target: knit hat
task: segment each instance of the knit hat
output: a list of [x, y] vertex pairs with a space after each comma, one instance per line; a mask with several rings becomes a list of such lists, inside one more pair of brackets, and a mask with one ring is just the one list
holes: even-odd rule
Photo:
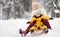
[[41, 10], [36, 10], [35, 12], [35, 16], [37, 14], [41, 14]]

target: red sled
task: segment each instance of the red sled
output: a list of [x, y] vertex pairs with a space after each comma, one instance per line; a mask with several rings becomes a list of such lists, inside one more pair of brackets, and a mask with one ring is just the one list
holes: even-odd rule
[[51, 28], [50, 24], [48, 20], [44, 20], [42, 21], [44, 25], [46, 25], [48, 29], [52, 29]]

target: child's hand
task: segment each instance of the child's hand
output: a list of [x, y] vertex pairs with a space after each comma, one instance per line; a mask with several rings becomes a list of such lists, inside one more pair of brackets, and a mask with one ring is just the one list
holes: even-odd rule
[[53, 20], [53, 18], [50, 18], [50, 20]]
[[28, 20], [27, 24], [31, 23], [29, 22]]

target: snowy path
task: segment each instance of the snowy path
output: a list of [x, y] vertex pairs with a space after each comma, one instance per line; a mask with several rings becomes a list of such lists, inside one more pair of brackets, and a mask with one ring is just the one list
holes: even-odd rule
[[[1, 20], [0, 21], [0, 37], [21, 37], [21, 35], [20, 35], [18, 30], [20, 29], [18, 28], [22, 28], [24, 30], [27, 28], [28, 24], [26, 24], [27, 20], [23, 19], [18, 19], [16, 20], [3, 20], [5, 21]], [[49, 33], [45, 35], [35, 36], [33, 37], [60, 37], [60, 18], [56, 18], [58, 19], [51, 20], [49, 21], [52, 27], [52, 30], [49, 31]], [[30, 36], [31, 37], [29, 34], [26, 36], [29, 37]]]

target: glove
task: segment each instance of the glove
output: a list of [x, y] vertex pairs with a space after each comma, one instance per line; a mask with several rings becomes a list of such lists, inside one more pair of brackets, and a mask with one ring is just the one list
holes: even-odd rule
[[53, 18], [50, 18], [50, 20], [53, 20]]
[[29, 22], [28, 20], [27, 24], [31, 23]]

